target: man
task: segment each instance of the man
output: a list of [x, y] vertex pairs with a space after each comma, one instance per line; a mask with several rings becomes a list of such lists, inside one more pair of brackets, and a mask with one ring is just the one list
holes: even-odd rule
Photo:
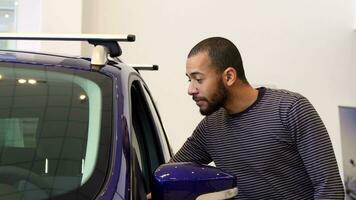
[[203, 40], [190, 51], [186, 64], [186, 74], [190, 82], [188, 92], [199, 107], [201, 115], [207, 115], [199, 124], [191, 136], [173, 158], [171, 162], [184, 162], [189, 161], [204, 164], [214, 161], [217, 167], [236, 176], [239, 192], [237, 199], [340, 199], [344, 199], [344, 192], [332, 146], [326, 129], [318, 114], [306, 98], [299, 94], [284, 90], [271, 89], [262, 87], [256, 89], [251, 86], [246, 79], [240, 54], [234, 43], [224, 38], [214, 37]]

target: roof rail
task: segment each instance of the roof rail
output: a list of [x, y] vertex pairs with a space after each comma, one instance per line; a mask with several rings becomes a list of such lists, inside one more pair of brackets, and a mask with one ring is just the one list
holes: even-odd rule
[[91, 63], [93, 66], [97, 66], [101, 67], [105, 65], [108, 61], [108, 56], [117, 57], [121, 55], [122, 51], [118, 43], [119, 42], [132, 42], [136, 40], [135, 35], [129, 34], [126, 35], [122, 34], [41, 34], [19, 33], [0, 33], [0, 40], [38, 40], [61, 41], [86, 41], [95, 46], [92, 52]]

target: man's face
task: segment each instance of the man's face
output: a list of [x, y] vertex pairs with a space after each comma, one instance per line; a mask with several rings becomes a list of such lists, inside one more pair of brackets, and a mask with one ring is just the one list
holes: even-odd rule
[[200, 109], [200, 113], [203, 115], [210, 115], [224, 105], [225, 101], [227, 97], [227, 91], [222, 81], [222, 76], [212, 64], [209, 57], [207, 52], [202, 52], [188, 58], [186, 65], [186, 74], [189, 80], [188, 94], [192, 96], [197, 105]]

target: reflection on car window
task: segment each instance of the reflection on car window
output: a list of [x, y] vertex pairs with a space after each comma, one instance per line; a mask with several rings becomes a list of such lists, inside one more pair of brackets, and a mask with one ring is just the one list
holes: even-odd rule
[[1, 146], [12, 147], [20, 147], [35, 148], [36, 146], [36, 134], [39, 121], [39, 118], [3, 118], [1, 119], [0, 120], [0, 144]]
[[98, 156], [101, 127], [102, 105], [102, 90], [96, 82], [77, 74], [73, 71], [61, 72], [43, 68], [16, 67], [4, 65], [0, 66], [0, 188], [8, 188], [0, 191], [0, 199], [5, 199], [14, 194], [19, 194], [22, 199], [41, 199], [55, 196], [69, 192], [85, 184], [94, 172]]

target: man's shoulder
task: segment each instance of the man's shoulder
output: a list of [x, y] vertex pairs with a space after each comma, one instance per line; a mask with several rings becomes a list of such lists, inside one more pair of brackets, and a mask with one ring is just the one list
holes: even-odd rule
[[285, 89], [266, 89], [266, 97], [264, 105], [270, 106], [277, 109], [282, 115], [290, 112], [294, 108], [299, 108], [296, 110], [304, 109], [302, 108], [307, 107], [311, 105], [311, 104], [307, 98], [301, 94], [297, 92], [293, 92]]
[[275, 98], [281, 100], [279, 101], [293, 102], [299, 100], [297, 99], [305, 98], [304, 96], [299, 93], [290, 91], [291, 90], [283, 89], [278, 89], [270, 88], [266, 88], [265, 96], [268, 98]]

